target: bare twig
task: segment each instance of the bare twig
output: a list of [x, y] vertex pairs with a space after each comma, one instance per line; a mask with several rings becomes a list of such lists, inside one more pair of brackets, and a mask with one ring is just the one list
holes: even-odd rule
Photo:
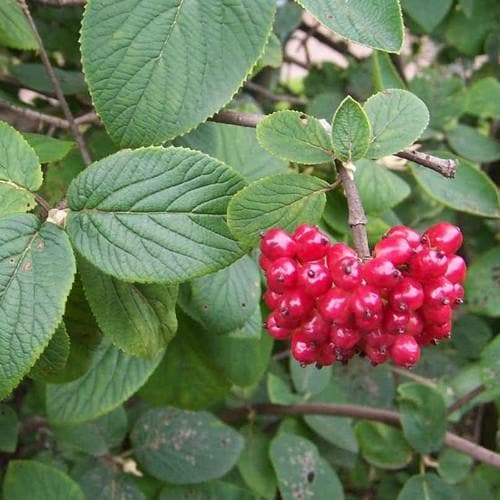
[[283, 60], [287, 63], [293, 64], [307, 70], [308, 68], [309, 70], [309, 64], [305, 63], [299, 59], [289, 54], [285, 54]]
[[254, 82], [249, 81], [245, 83], [245, 88], [255, 92], [270, 100], [274, 102], [287, 102], [294, 105], [302, 106], [307, 104], [307, 100], [291, 95], [283, 95], [275, 94], [265, 87]]
[[221, 123], [231, 124], [251, 128], [255, 128], [260, 121], [265, 117], [265, 115], [249, 113], [244, 113], [233, 111], [229, 111], [223, 110], [218, 113], [208, 120]]
[[424, 153], [418, 151], [404, 150], [395, 155], [399, 157], [413, 162], [431, 169], [448, 178], [454, 178], [457, 170], [457, 161], [452, 159], [443, 159]]
[[413, 380], [423, 385], [435, 388], [437, 384], [432, 380], [428, 378], [424, 377], [412, 372], [412, 371], [394, 366], [391, 366], [390, 369], [391, 371], [399, 376], [405, 377], [409, 379]]
[[70, 110], [59, 82], [55, 74], [37, 28], [35, 24], [25, 0], [17, 0], [24, 13], [38, 44], [42, 61], [65, 116], [70, 125], [70, 128], [74, 136], [80, 151], [83, 160], [86, 165], [89, 165], [92, 161], [90, 154], [84, 139], [78, 127]]
[[461, 397], [448, 407], [447, 414], [449, 415], [453, 413], [461, 408], [471, 401], [485, 390], [485, 386], [482, 384], [471, 390]]

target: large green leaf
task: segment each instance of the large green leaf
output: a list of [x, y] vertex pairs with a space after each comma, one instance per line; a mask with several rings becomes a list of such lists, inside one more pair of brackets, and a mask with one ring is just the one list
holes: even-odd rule
[[2, 320], [0, 326], [0, 399], [8, 395], [21, 379], [30, 369], [48, 344], [62, 318], [65, 303], [74, 278], [75, 268], [74, 257], [67, 236], [59, 227], [49, 223], [41, 224], [35, 216], [27, 214], [21, 214], [0, 218], [0, 316]]
[[369, 98], [365, 105], [364, 109], [370, 121], [372, 128], [372, 140], [366, 156], [370, 158], [380, 158], [397, 152], [409, 146], [418, 139], [429, 123], [429, 113], [426, 106], [420, 99], [410, 92], [400, 89], [389, 89], [380, 92]]
[[493, 118], [500, 121], [500, 83], [495, 77], [486, 77], [476, 82], [467, 90], [466, 97], [466, 111], [471, 114], [487, 118]]
[[9, 463], [3, 486], [3, 495], [6, 500], [26, 500], [32, 498], [36, 491], [36, 497], [53, 500], [85, 500], [84, 494], [77, 483], [58, 468], [33, 460], [14, 460]]
[[190, 412], [168, 407], [159, 409], [154, 409], [141, 416], [134, 426], [131, 436], [131, 440], [137, 460], [148, 473], [161, 480], [176, 484], [189, 484], [198, 483], [222, 477], [235, 465], [244, 446], [244, 439], [240, 434], [207, 412]]
[[98, 324], [103, 334], [109, 337], [114, 345], [131, 355], [141, 357], [153, 357], [166, 347], [177, 331], [177, 323], [175, 308], [178, 290], [178, 285], [140, 284], [126, 283], [103, 273], [89, 263], [86, 259], [81, 259], [78, 264], [86, 295]]
[[332, 146], [329, 136], [322, 124], [315, 118], [296, 111], [277, 111], [266, 117], [257, 124], [257, 138], [260, 144], [271, 153], [280, 158], [298, 163], [311, 164], [325, 163], [333, 160]]
[[163, 351], [153, 359], [143, 360], [128, 355], [112, 345], [105, 337], [95, 353], [92, 366], [83, 376], [72, 382], [65, 384], [47, 386], [47, 412], [50, 419], [56, 423], [78, 423], [96, 418], [116, 408], [133, 394], [143, 385], [162, 359]]
[[249, 182], [274, 174], [285, 173], [288, 163], [272, 155], [258, 144], [255, 129], [219, 123], [209, 122], [200, 125], [197, 129], [175, 140], [175, 144], [204, 152], [209, 155], [222, 161], [235, 169]]
[[[500, 212], [498, 191], [489, 177], [483, 172], [465, 160], [459, 159], [455, 178], [451, 180], [437, 174], [433, 171], [417, 165], [412, 165], [411, 170], [417, 181], [426, 192], [433, 198], [445, 205], [456, 210], [486, 217], [500, 217]], [[437, 152], [437, 156], [452, 157], [449, 152]]]
[[6, 123], [0, 121], [0, 216], [18, 212], [25, 212], [33, 208], [35, 204], [33, 194], [29, 191], [35, 191], [41, 186], [43, 178], [40, 163], [34, 151], [20, 133]]
[[355, 100], [348, 96], [341, 103], [335, 113], [332, 124], [332, 143], [335, 154], [341, 160], [345, 162], [354, 161], [364, 156], [368, 149], [371, 137], [371, 130], [370, 123], [362, 107]]
[[390, 52], [399, 52], [403, 42], [403, 23], [398, 0], [372, 0], [368, 2], [361, 0], [296, 0], [324, 25], [333, 31], [353, 41], [378, 49]]
[[254, 245], [259, 241], [260, 233], [276, 226], [280, 226], [286, 230], [291, 230], [302, 223], [314, 224], [320, 220], [326, 202], [325, 191], [328, 186], [326, 182], [316, 177], [299, 174], [271, 176], [254, 182], [234, 196], [229, 204], [228, 211], [228, 225], [233, 235], [243, 242]]
[[474, 162], [483, 163], [487, 163], [497, 161], [500, 157], [500, 146], [498, 142], [478, 132], [475, 128], [465, 125], [460, 124], [455, 128], [447, 132], [447, 139], [452, 149], [459, 155]]
[[134, 151], [122, 151], [99, 161], [79, 175], [71, 184], [68, 194], [68, 201], [71, 211], [68, 217], [67, 228], [74, 245], [84, 257], [104, 272], [127, 281], [177, 283], [221, 269], [239, 258], [243, 252], [238, 243], [231, 237], [225, 221], [227, 204], [231, 196], [244, 186], [244, 182], [236, 172], [218, 161], [200, 153], [181, 148], [148, 148]]
[[306, 439], [298, 436], [285, 433], [281, 433], [272, 440], [270, 451], [270, 457], [278, 479], [279, 489], [283, 500], [296, 500], [298, 491], [302, 492], [302, 498], [314, 500], [322, 500], [328, 498], [339, 500], [343, 500], [344, 496], [342, 486], [335, 471], [330, 466], [319, 454], [315, 445]]
[[158, 500], [255, 500], [255, 496], [249, 491], [233, 483], [222, 480], [216, 480], [201, 484], [185, 486], [177, 486], [167, 485], [161, 491]]
[[402, 8], [425, 32], [430, 33], [437, 27], [444, 18], [450, 9], [453, 3], [453, 0], [441, 0], [437, 2], [434, 0], [401, 0]]
[[470, 456], [459, 452], [450, 448], [446, 448], [439, 454], [439, 464], [438, 471], [440, 475], [447, 483], [454, 484], [459, 483], [466, 479], [469, 473], [473, 460]]
[[254, 0], [250, 3], [244, 0], [215, 0], [208, 2], [201, 0], [126, 0], [119, 2], [112, 0], [92, 0], [86, 10], [82, 27], [81, 46], [84, 69], [96, 109], [114, 140], [123, 145], [145, 145], [158, 144], [188, 131], [205, 120], [226, 104], [237, 90], [263, 52], [271, 29], [276, 3], [271, 0]]
[[500, 249], [496, 248], [489, 251], [473, 261], [472, 265], [468, 268], [468, 276], [465, 284], [467, 307], [471, 310], [489, 316], [497, 317], [500, 316], [500, 306], [498, 298], [500, 295], [500, 290], [499, 271], [498, 267], [500, 260]]
[[75, 145], [75, 143], [71, 141], [58, 139], [45, 135], [32, 133], [23, 133], [24, 137], [33, 149], [38, 157], [40, 162], [41, 163], [56, 162], [63, 159]]
[[405, 89], [406, 85], [402, 80], [388, 54], [380, 51], [374, 51], [372, 58], [372, 71], [375, 90], [380, 91], [387, 89], [394, 88]]
[[35, 50], [39, 48], [35, 37], [28, 23], [26, 18], [19, 5], [17, 0], [3, 0], [0, 3], [0, 45], [16, 49], [27, 50]]
[[448, 500], [451, 498], [456, 498], [455, 491], [434, 473], [428, 473], [421, 475], [416, 475], [408, 479], [397, 498], [399, 500]]

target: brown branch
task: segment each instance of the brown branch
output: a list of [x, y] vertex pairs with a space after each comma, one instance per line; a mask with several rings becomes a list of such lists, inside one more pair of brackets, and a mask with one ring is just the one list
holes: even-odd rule
[[309, 64], [305, 63], [299, 59], [289, 54], [285, 54], [283, 59], [285, 63], [293, 64], [307, 70], [309, 69]]
[[482, 384], [471, 390], [461, 397], [448, 407], [447, 414], [449, 415], [453, 413], [458, 410], [471, 401], [485, 390], [485, 386]]
[[251, 128], [255, 128], [260, 121], [265, 117], [265, 115], [249, 113], [245, 113], [230, 111], [223, 110], [218, 113], [209, 119], [210, 121], [241, 126]]
[[17, 0], [23, 12], [36, 39], [38, 44], [42, 61], [64, 114], [77, 143], [83, 160], [86, 165], [89, 165], [92, 161], [90, 154], [84, 139], [78, 127], [70, 110], [59, 82], [55, 74], [46, 51], [44, 45], [25, 0]]
[[282, 95], [276, 94], [271, 91], [265, 87], [254, 82], [250, 81], [245, 83], [245, 88], [255, 92], [270, 100], [274, 102], [287, 102], [294, 105], [303, 106], [307, 104], [307, 100], [291, 95]]
[[[262, 404], [251, 407], [242, 407], [228, 410], [220, 417], [227, 422], [235, 422], [254, 414], [288, 416], [293, 415], [318, 415], [350, 417], [380, 422], [396, 427], [401, 427], [401, 416], [398, 412], [359, 405], [341, 404], [318, 404], [277, 405], [273, 404]], [[500, 468], [500, 454], [476, 444], [450, 432], [446, 432], [444, 441], [447, 446], [466, 454], [478, 461]]]
[[394, 155], [413, 162], [431, 169], [448, 178], [454, 178], [456, 173], [458, 162], [452, 159], [444, 159], [433, 156], [426, 153], [416, 151], [406, 150], [400, 152]]

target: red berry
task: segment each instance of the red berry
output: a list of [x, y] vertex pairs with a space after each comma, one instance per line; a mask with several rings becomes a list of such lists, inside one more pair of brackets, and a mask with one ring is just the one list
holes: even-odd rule
[[374, 256], [377, 258], [381, 257], [386, 258], [392, 262], [395, 266], [405, 264], [414, 253], [413, 249], [409, 242], [404, 238], [400, 236], [393, 236], [381, 240], [375, 245], [374, 252]]
[[348, 350], [354, 348], [361, 338], [361, 334], [358, 329], [351, 328], [344, 326], [338, 327], [332, 327], [330, 331], [330, 338], [333, 343], [338, 347], [343, 350]]
[[366, 262], [363, 269], [363, 276], [367, 283], [376, 287], [391, 289], [401, 280], [402, 276], [401, 272], [397, 269], [391, 261], [386, 258], [378, 257]]
[[405, 277], [391, 290], [389, 297], [389, 301], [393, 309], [404, 311], [415, 311], [423, 305], [424, 297], [424, 293], [422, 285], [416, 280], [411, 278]]
[[452, 311], [450, 305], [444, 305], [438, 308], [430, 307], [424, 305], [420, 311], [426, 323], [432, 323], [441, 324], [451, 322]]
[[351, 307], [355, 315], [361, 317], [369, 317], [382, 312], [383, 305], [381, 296], [377, 289], [372, 286], [368, 285], [358, 287], [352, 296], [351, 303]]
[[276, 260], [270, 265], [266, 274], [267, 278], [268, 288], [277, 293], [282, 293], [290, 289], [294, 288], [297, 282], [298, 274], [298, 269], [295, 259], [284, 257]]
[[335, 346], [331, 343], [326, 343], [321, 346], [318, 353], [316, 362], [318, 367], [326, 366], [330, 366], [334, 363], [336, 359], [335, 352]]
[[268, 317], [266, 322], [264, 326], [268, 331], [271, 336], [278, 340], [284, 340], [289, 338], [292, 332], [292, 330], [283, 327], [278, 325], [276, 321], [276, 312], [272, 312]]
[[316, 341], [318, 343], [324, 343], [328, 339], [330, 327], [329, 323], [317, 312], [315, 312], [310, 320], [302, 324], [302, 326], [298, 329], [304, 336], [304, 337], [312, 341]]
[[393, 227], [385, 234], [384, 238], [396, 237], [401, 237], [407, 240], [411, 247], [414, 249], [420, 246], [421, 242], [421, 238], [419, 233], [412, 229], [406, 226], [399, 225]]
[[356, 325], [360, 330], [364, 331], [368, 331], [373, 330], [381, 326], [383, 318], [382, 314], [366, 311], [365, 313], [361, 314], [355, 314], [355, 321]]
[[411, 312], [409, 316], [409, 320], [406, 326], [406, 334], [414, 336], [420, 335], [423, 329], [424, 325], [421, 316], [418, 312]]
[[460, 256], [456, 255], [449, 255], [448, 258], [448, 264], [447, 269], [444, 275], [450, 282], [454, 283], [458, 283], [462, 284], [464, 282], [466, 275], [466, 270], [467, 270], [465, 262]]
[[455, 253], [460, 247], [463, 241], [463, 236], [460, 228], [447, 222], [440, 222], [428, 229], [422, 236], [422, 242], [431, 247], [449, 254]]
[[464, 293], [464, 289], [462, 285], [458, 283], [456, 283], [452, 286], [454, 287], [453, 293], [451, 297], [452, 303], [452, 308], [456, 308], [457, 307], [463, 303]]
[[326, 256], [328, 268], [332, 269], [334, 265], [337, 261], [347, 257], [357, 257], [356, 252], [350, 247], [344, 243], [334, 243], [329, 249]]
[[302, 237], [302, 236], [308, 232], [317, 230], [316, 226], [311, 225], [307, 224], [302, 224], [296, 228], [293, 234], [292, 233], [292, 238], [295, 240]]
[[409, 268], [411, 276], [422, 282], [433, 278], [437, 278], [443, 275], [446, 271], [448, 263], [445, 253], [440, 250], [425, 248], [412, 257], [409, 262]]
[[451, 337], [451, 322], [445, 322], [440, 324], [434, 323], [430, 323], [425, 326], [425, 330], [426, 334], [431, 336], [435, 339], [439, 340], [445, 338]]
[[279, 294], [268, 289], [263, 295], [264, 301], [268, 308], [272, 309], [276, 309], [279, 305], [280, 302], [282, 298], [282, 294]]
[[395, 336], [386, 334], [382, 329], [378, 328], [367, 333], [363, 336], [363, 340], [364, 344], [370, 346], [374, 348], [386, 348], [391, 346], [395, 339]]
[[294, 358], [300, 363], [306, 364], [310, 364], [316, 361], [318, 353], [318, 348], [317, 344], [313, 341], [308, 340], [302, 333], [298, 332], [293, 335], [291, 345], [291, 353]]
[[389, 309], [384, 313], [384, 321], [383, 328], [386, 333], [394, 335], [400, 335], [406, 332], [406, 326], [408, 325], [410, 318], [410, 314], [406, 312]]
[[263, 254], [270, 259], [273, 260], [283, 257], [294, 257], [296, 250], [296, 243], [288, 233], [282, 229], [278, 228], [272, 228], [264, 234], [260, 243], [260, 248]]
[[267, 272], [269, 268], [273, 261], [267, 257], [262, 253], [260, 253], [259, 258], [259, 264], [261, 268], [262, 268], [264, 272]]
[[357, 257], [346, 257], [336, 261], [333, 265], [329, 267], [331, 276], [335, 285], [347, 291], [351, 291], [358, 287], [361, 283], [362, 277], [362, 267], [361, 263]]
[[325, 320], [333, 322], [337, 325], [342, 325], [347, 323], [351, 315], [351, 311], [349, 306], [350, 296], [346, 291], [336, 288], [332, 288], [318, 301], [318, 311]]
[[304, 262], [317, 260], [323, 258], [327, 253], [330, 243], [328, 237], [316, 228], [314, 228], [303, 232], [298, 236], [294, 237], [297, 245], [296, 250], [297, 256], [300, 261]]
[[388, 359], [389, 355], [388, 351], [385, 347], [377, 348], [367, 345], [364, 351], [373, 366], [384, 363]]
[[313, 299], [309, 296], [300, 288], [298, 288], [285, 292], [279, 306], [280, 316], [287, 319], [302, 321], [306, 319], [311, 315], [314, 305]]
[[420, 348], [415, 338], [409, 335], [401, 335], [396, 338], [395, 341], [390, 350], [391, 358], [394, 364], [409, 368], [415, 365], [418, 361], [420, 357]]
[[454, 297], [454, 285], [444, 277], [440, 277], [425, 284], [424, 288], [425, 302], [425, 306], [431, 308], [439, 308], [451, 304]]
[[306, 262], [299, 271], [298, 280], [298, 286], [302, 288], [308, 294], [315, 297], [322, 295], [328, 291], [333, 283], [329, 272], [325, 265], [324, 265], [319, 262]]

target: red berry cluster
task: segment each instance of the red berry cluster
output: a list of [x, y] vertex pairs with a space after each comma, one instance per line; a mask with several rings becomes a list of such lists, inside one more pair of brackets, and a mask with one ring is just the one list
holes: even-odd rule
[[390, 357], [395, 364], [410, 367], [420, 359], [420, 347], [450, 336], [452, 309], [462, 302], [464, 291], [462, 285], [466, 272], [466, 265], [463, 259], [455, 254], [464, 240], [459, 228], [445, 221], [431, 227], [422, 236], [407, 226], [394, 226], [375, 247], [373, 258], [363, 263], [352, 248], [343, 243], [331, 244], [327, 236], [314, 226], [302, 225], [291, 235], [279, 228], [274, 228], [262, 235], [260, 264], [265, 273], [268, 287], [263, 299], [271, 311], [264, 326], [273, 337], [280, 340], [291, 339], [291, 353], [303, 365], [314, 363], [319, 367], [332, 364], [336, 360], [346, 362], [357, 353], [367, 356], [373, 364], [383, 363]]

